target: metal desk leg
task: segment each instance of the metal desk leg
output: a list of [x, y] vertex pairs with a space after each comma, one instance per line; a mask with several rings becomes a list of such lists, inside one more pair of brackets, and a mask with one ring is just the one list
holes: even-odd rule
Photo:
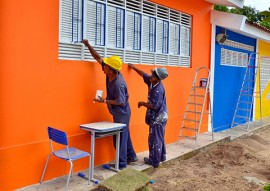
[[95, 146], [95, 132], [93, 131], [91, 131], [91, 141], [90, 152], [91, 156], [91, 160], [90, 164], [91, 162], [90, 171], [90, 181], [91, 181], [97, 184], [98, 182], [98, 180], [96, 179], [94, 179], [94, 162]]
[[119, 158], [120, 144], [120, 132], [122, 131], [118, 131], [116, 137], [116, 155], [115, 166], [115, 170], [118, 171], [119, 171]]

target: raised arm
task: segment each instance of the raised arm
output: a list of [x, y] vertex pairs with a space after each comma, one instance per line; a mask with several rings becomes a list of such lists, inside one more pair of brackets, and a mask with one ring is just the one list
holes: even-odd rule
[[95, 60], [101, 64], [102, 64], [102, 58], [100, 56], [95, 50], [89, 43], [88, 40], [84, 39], [82, 42], [88, 49], [90, 53]]
[[134, 70], [142, 77], [143, 77], [144, 72], [141, 70], [140, 70], [133, 65], [133, 64], [130, 63], [128, 64], [129, 68], [130, 68]]

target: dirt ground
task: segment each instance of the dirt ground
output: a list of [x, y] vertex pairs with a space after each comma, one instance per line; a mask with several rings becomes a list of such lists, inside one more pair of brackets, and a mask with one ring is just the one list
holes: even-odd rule
[[270, 183], [270, 127], [264, 131], [255, 134], [243, 139], [238, 139], [232, 142], [217, 146], [195, 156], [187, 160], [176, 160], [151, 171], [147, 174], [156, 182], [150, 186], [153, 190], [162, 191], [232, 191], [256, 191], [263, 190], [264, 185]]

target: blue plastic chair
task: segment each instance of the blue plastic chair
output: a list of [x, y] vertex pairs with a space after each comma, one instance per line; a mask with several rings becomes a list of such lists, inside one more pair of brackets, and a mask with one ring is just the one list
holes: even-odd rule
[[[48, 156], [42, 175], [40, 182], [41, 183], [42, 183], [46, 170], [47, 166], [51, 156], [53, 155], [70, 163], [70, 168], [65, 190], [69, 189], [68, 188], [69, 183], [73, 168], [73, 161], [86, 157], [89, 157], [89, 164], [88, 173], [89, 171], [88, 177], [91, 177], [90, 176], [90, 154], [87, 152], [82, 151], [78, 149], [71, 147], [68, 146], [68, 140], [65, 132], [55, 129], [51, 127], [48, 127], [48, 133], [50, 141], [51, 152]], [[65, 146], [66, 147], [60, 150], [54, 150], [53, 143], [54, 142]], [[90, 179], [88, 178], [88, 184], [90, 184]]]

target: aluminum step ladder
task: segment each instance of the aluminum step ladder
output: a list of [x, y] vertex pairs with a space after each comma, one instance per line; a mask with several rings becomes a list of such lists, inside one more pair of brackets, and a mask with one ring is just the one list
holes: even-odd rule
[[[204, 114], [208, 115], [209, 124], [211, 127], [210, 132], [211, 130], [212, 140], [214, 140], [214, 137], [212, 125], [212, 121], [211, 106], [209, 86], [210, 82], [210, 70], [205, 67], [201, 67], [196, 70], [196, 71], [190, 92], [187, 105], [184, 113], [184, 117], [182, 122], [182, 126], [180, 130], [180, 134], [178, 140], [178, 141], [183, 138], [191, 139], [195, 140], [195, 149], [197, 145], [197, 140], [199, 135], [202, 124]], [[205, 105], [207, 101], [209, 104], [209, 110], [207, 113], [205, 110]], [[206, 98], [208, 97], [209, 99]]]
[[[261, 87], [260, 78], [257, 82], [258, 82], [258, 89], [256, 92], [255, 89], [256, 87], [257, 74], [260, 73], [260, 59], [259, 55], [256, 54], [258, 53], [251, 53], [249, 57], [247, 65], [242, 84], [238, 98], [232, 121], [230, 129], [231, 129], [235, 126], [241, 126], [246, 128], [246, 131], [249, 131], [250, 122], [252, 121], [252, 113], [254, 106], [254, 98], [258, 98], [259, 99], [260, 109], [260, 125], [262, 125], [261, 96]], [[254, 65], [253, 66], [251, 62], [252, 60], [257, 61], [257, 66], [255, 61]]]

